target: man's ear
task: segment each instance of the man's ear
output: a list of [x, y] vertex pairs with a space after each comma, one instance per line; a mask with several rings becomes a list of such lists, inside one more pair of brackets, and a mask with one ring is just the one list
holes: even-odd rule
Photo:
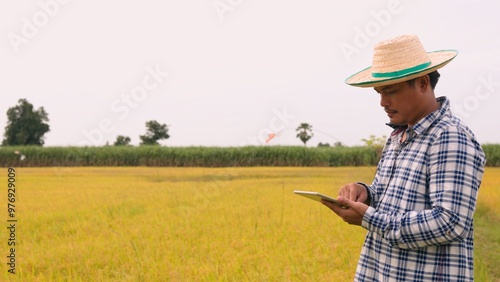
[[429, 75], [423, 75], [425, 76], [418, 77], [416, 82], [417, 88], [418, 86], [421, 90], [422, 91], [426, 91], [428, 86], [429, 88], [430, 86], [430, 79]]

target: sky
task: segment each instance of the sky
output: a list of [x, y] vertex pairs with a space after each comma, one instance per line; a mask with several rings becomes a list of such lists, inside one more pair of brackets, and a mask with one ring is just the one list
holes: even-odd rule
[[[416, 1], [394, 0], [373, 1], [289, 0], [182, 0], [101, 1], [91, 0], [40, 0], [36, 1], [0, 1], [0, 131], [2, 138], [7, 121], [6, 111], [24, 97], [36, 108], [44, 107], [49, 116], [50, 131], [45, 136], [45, 146], [99, 146], [113, 143], [118, 135], [130, 136], [132, 145], [140, 144], [139, 136], [146, 133], [146, 121], [153, 120], [168, 125], [170, 138], [159, 142], [166, 146], [185, 146], [302, 145], [294, 130], [302, 123], [312, 124], [314, 136], [306, 145], [314, 147], [319, 143], [341, 142], [348, 146], [363, 145], [362, 139], [373, 135], [379, 137], [390, 134], [388, 118], [379, 103], [379, 96], [373, 89], [347, 86], [344, 81], [348, 76], [371, 65], [373, 47], [377, 42], [403, 34], [417, 34], [427, 51], [455, 49], [460, 52], [453, 61], [440, 70], [441, 78], [435, 90], [436, 96], [446, 96], [451, 100], [452, 110], [474, 131], [480, 143], [500, 143], [500, 34], [499, 1], [490, 0], [460, 1]], [[268, 143], [264, 141], [270, 132], [278, 135]]]

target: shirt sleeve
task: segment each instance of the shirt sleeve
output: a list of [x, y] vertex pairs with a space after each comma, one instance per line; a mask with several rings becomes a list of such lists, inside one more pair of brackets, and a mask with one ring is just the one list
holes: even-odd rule
[[378, 178], [377, 176], [382, 166], [383, 166], [384, 158], [386, 155], [386, 149], [388, 145], [390, 142], [390, 138], [388, 138], [384, 147], [381, 158], [377, 166], [377, 172], [373, 181], [370, 186], [367, 184], [363, 182], [355, 182], [365, 187], [366, 188], [369, 195], [370, 201], [370, 206], [375, 207], [379, 201], [380, 193], [378, 193], [375, 189], [378, 185]]
[[429, 151], [427, 175], [428, 195], [431, 208], [426, 210], [397, 213], [378, 212], [374, 206], [369, 207], [364, 216], [362, 226], [368, 230], [381, 235], [393, 246], [408, 249], [434, 245], [446, 244], [452, 241], [463, 239], [471, 229], [476, 202], [477, 194], [484, 171], [484, 154], [478, 143], [458, 128], [442, 132], [432, 144]]

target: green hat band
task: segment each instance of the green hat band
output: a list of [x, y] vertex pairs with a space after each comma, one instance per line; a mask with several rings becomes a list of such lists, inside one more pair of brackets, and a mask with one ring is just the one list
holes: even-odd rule
[[372, 77], [378, 78], [391, 77], [398, 77], [406, 75], [424, 69], [431, 64], [431, 62], [427, 62], [413, 67], [397, 71], [392, 72], [378, 73], [372, 73]]

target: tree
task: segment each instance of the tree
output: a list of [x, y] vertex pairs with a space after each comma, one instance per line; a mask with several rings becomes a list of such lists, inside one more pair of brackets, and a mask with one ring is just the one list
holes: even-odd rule
[[8, 109], [7, 114], [8, 119], [4, 134], [4, 140], [2, 141], [2, 145], [35, 145], [42, 146], [44, 143], [44, 137], [45, 133], [49, 132], [50, 128], [47, 122], [49, 121], [47, 113], [42, 106], [37, 110], [35, 110], [32, 104], [25, 99], [19, 99], [18, 104], [13, 107]]
[[337, 147], [344, 147], [344, 144], [342, 142], [338, 141], [334, 143], [334, 146]]
[[123, 146], [130, 145], [131, 138], [127, 136], [120, 135], [118, 136], [117, 137], [115, 143], [114, 141], [114, 146]]
[[145, 135], [140, 135], [140, 139], [143, 141], [139, 144], [142, 145], [159, 145], [158, 140], [164, 139], [168, 139], [170, 137], [168, 134], [168, 126], [165, 124], [161, 124], [154, 120], [152, 120], [147, 122], [146, 121], [146, 125], [147, 131]]
[[321, 143], [318, 143], [317, 147], [330, 147], [330, 144], [329, 143], [325, 143], [319, 142]]
[[296, 136], [298, 138], [304, 143], [304, 146], [306, 146], [306, 142], [311, 139], [314, 135], [312, 132], [312, 125], [310, 125], [307, 123], [302, 123], [297, 127], [296, 131], [298, 132]]
[[369, 147], [374, 148], [378, 158], [380, 159], [384, 147], [387, 140], [387, 136], [385, 135], [384, 135], [381, 137], [377, 137], [374, 135], [369, 135], [371, 136], [367, 139], [364, 138], [360, 140], [365, 143], [365, 146]]
[[363, 139], [360, 140], [363, 141], [367, 147], [379, 148], [383, 148], [387, 140], [387, 136], [385, 135], [384, 135], [381, 137], [377, 137], [374, 135], [370, 135], [368, 139], [363, 138]]

